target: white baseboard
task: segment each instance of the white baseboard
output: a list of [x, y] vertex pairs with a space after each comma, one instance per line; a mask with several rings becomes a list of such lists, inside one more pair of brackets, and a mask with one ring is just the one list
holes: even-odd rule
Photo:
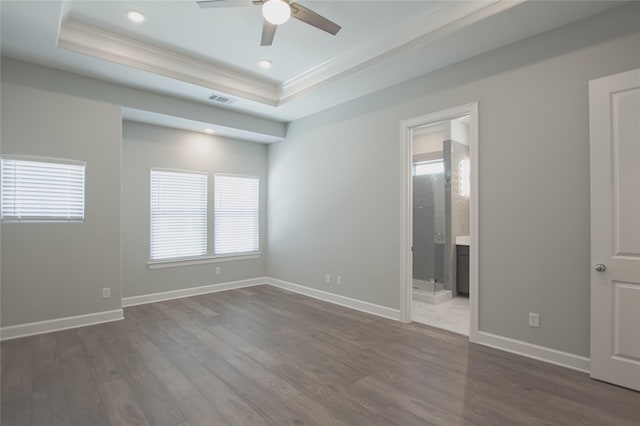
[[589, 373], [590, 369], [590, 359], [585, 357], [553, 349], [521, 341], [480, 331], [479, 334], [479, 344], [541, 361], [579, 371]]
[[0, 339], [2, 341], [62, 330], [104, 323], [123, 319], [123, 309], [117, 309], [115, 310], [95, 313], [55, 319], [28, 323], [4, 327], [0, 328]]
[[[266, 284], [279, 288], [374, 315], [394, 320], [400, 320], [400, 311], [398, 310], [304, 286], [269, 277], [261, 277], [252, 279], [223, 283], [125, 298], [122, 299], [122, 306], [125, 307], [240, 288]], [[479, 336], [479, 344], [571, 369], [588, 373], [590, 368], [590, 362], [589, 358], [529, 343], [480, 331]], [[2, 341], [68, 329], [115, 321], [123, 319], [123, 309], [115, 310], [29, 323], [0, 328], [0, 340]]]
[[222, 283], [201, 286], [150, 294], [122, 298], [122, 307], [127, 307], [144, 304], [168, 300], [193, 296], [210, 293], [259, 285], [267, 283], [267, 277], [260, 277], [251, 279]]
[[400, 319], [400, 310], [394, 309], [335, 294], [288, 282], [273, 278], [268, 277], [266, 283], [272, 286], [290, 291], [321, 300], [364, 312], [382, 317], [399, 321]]

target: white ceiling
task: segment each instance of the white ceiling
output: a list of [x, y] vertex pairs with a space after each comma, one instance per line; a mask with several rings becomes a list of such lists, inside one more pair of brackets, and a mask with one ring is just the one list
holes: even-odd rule
[[[288, 81], [355, 47], [365, 45], [373, 35], [396, 32], [407, 22], [443, 7], [444, 2], [421, 1], [303, 1], [305, 6], [336, 22], [343, 27], [335, 37], [292, 18], [277, 30], [273, 46], [259, 46], [263, 20], [260, 6], [213, 8], [203, 9], [194, 1], [185, 0], [163, 2], [159, 8], [157, 2], [141, 1], [88, 1], [71, 3], [70, 16], [148, 42], [210, 61], [250, 75], [258, 79], [279, 83]], [[142, 11], [148, 19], [143, 24], [135, 24], [126, 19], [126, 12], [130, 9]], [[271, 59], [274, 65], [271, 69], [264, 71], [258, 67], [258, 61], [264, 58]]]
[[[1, 52], [6, 55], [118, 83], [283, 121], [290, 121], [513, 42], [617, 6], [622, 2], [598, 1], [304, 1], [299, 2], [344, 27], [335, 37], [294, 19], [279, 27], [272, 47], [259, 47], [262, 21], [260, 6], [204, 9], [191, 0], [169, 1], [13, 1], [1, 0]], [[134, 24], [125, 17], [129, 8], [143, 11], [147, 18], [143, 24]], [[220, 106], [207, 100], [213, 92], [237, 99], [233, 104]], [[273, 68], [264, 71], [257, 67], [257, 61], [264, 58], [273, 60]]]

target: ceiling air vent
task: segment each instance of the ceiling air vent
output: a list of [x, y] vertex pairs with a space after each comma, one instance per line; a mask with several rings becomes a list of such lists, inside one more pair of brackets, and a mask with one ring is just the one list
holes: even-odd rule
[[213, 94], [208, 98], [213, 101], [224, 104], [230, 104], [236, 101], [235, 100], [235, 99], [215, 94]]

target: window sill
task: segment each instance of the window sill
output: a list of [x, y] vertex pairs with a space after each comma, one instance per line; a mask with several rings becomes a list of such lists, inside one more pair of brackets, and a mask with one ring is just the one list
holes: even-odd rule
[[20, 219], [2, 218], [1, 223], [4, 224], [23, 223], [27, 223], [31, 224], [38, 223], [85, 223], [85, 219]]
[[261, 258], [261, 252], [251, 252], [251, 253], [220, 255], [185, 258], [161, 260], [152, 260], [147, 263], [149, 269], [160, 269], [196, 265], [232, 261], [256, 259]]

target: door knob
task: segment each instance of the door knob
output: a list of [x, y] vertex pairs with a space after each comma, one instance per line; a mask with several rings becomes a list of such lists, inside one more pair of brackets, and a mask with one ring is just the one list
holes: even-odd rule
[[602, 272], [606, 271], [606, 266], [603, 264], [596, 264], [594, 268], [596, 272]]

